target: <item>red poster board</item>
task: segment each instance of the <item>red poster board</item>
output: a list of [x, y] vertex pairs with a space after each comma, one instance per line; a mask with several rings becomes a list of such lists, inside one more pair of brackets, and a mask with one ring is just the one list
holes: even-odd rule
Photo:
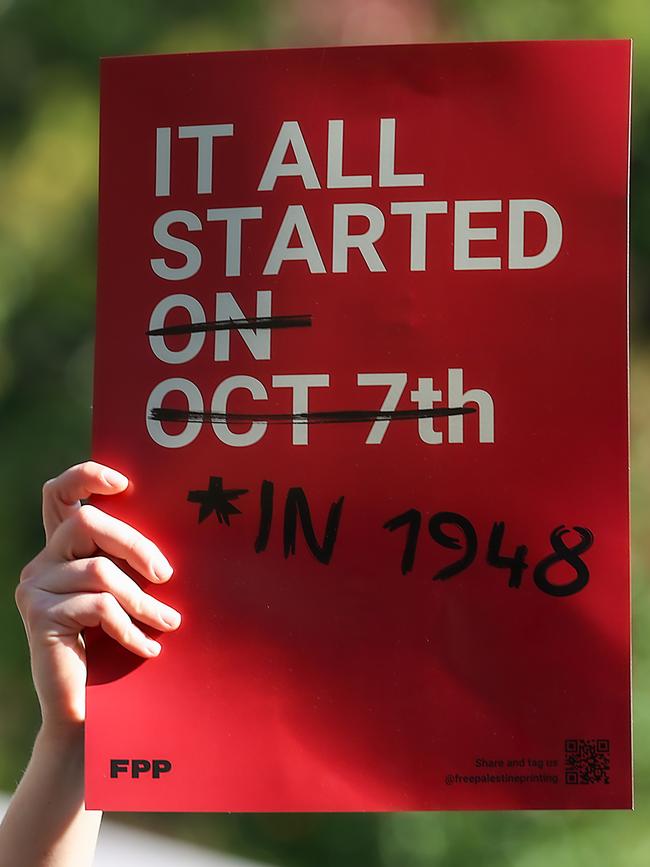
[[153, 538], [176, 568], [170, 584], [146, 588], [184, 613], [179, 632], [163, 635], [160, 658], [141, 661], [95, 630], [88, 636], [87, 807], [111, 810], [314, 811], [631, 807], [627, 359], [627, 247], [630, 45], [626, 40], [328, 48], [105, 59], [102, 63], [99, 265], [93, 457], [129, 475], [130, 490], [99, 505]]

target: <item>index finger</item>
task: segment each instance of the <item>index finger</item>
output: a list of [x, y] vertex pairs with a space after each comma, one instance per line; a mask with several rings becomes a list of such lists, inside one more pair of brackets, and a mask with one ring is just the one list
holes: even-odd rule
[[93, 461], [87, 461], [69, 468], [58, 476], [47, 481], [43, 487], [43, 504], [42, 508], [43, 522], [47, 541], [61, 523], [80, 508], [80, 501], [92, 494], [110, 495], [124, 491], [128, 486], [129, 481], [127, 477], [113, 469]]
[[148, 580], [160, 583], [170, 579], [173, 569], [156, 544], [128, 524], [91, 505], [84, 505], [72, 517], [61, 524], [42, 553], [45, 559], [60, 561], [71, 561], [95, 556], [98, 550], [110, 556], [124, 560]]

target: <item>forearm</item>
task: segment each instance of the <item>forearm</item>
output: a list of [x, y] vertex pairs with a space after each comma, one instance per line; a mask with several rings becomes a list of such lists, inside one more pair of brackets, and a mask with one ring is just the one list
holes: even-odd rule
[[22, 569], [15, 596], [30, 645], [32, 673], [44, 720], [27, 768], [0, 828], [0, 867], [91, 867], [94, 856], [102, 811], [87, 811], [84, 806], [84, 694], [87, 672], [85, 647], [81, 636], [85, 628], [99, 626], [119, 644], [140, 657], [150, 659], [158, 655], [162, 647], [135, 624], [134, 619], [158, 631], [171, 631], [179, 627], [181, 614], [144, 591], [115, 561], [123, 561], [154, 585], [170, 579], [174, 570], [155, 543], [127, 524], [90, 505], [80, 504], [92, 494], [109, 495], [124, 492], [130, 481], [116, 470], [89, 461], [71, 468], [44, 485], [43, 517], [47, 543], [40, 553]]
[[42, 728], [37, 737], [29, 764], [13, 797], [0, 828], [0, 867], [88, 867], [92, 864], [102, 815], [101, 811], [87, 811], [84, 806], [84, 758], [83, 725], [62, 733]]

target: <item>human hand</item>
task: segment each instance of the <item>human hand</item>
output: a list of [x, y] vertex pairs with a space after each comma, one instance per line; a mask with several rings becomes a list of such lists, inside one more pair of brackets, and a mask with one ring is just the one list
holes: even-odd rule
[[81, 632], [84, 628], [100, 625], [106, 633], [135, 654], [147, 658], [157, 656], [161, 649], [160, 643], [146, 636], [132, 621], [132, 617], [159, 630], [170, 631], [179, 627], [181, 616], [177, 611], [144, 592], [110, 557], [123, 559], [149, 581], [162, 584], [172, 576], [172, 567], [154, 543], [127, 524], [90, 505], [82, 505], [80, 501], [92, 494], [112, 495], [128, 488], [128, 479], [116, 471], [93, 462], [86, 462], [72, 467], [44, 484], [43, 492], [43, 521], [46, 537], [45, 548], [23, 569], [16, 591], [16, 602], [24, 623], [30, 648], [33, 680], [41, 707], [44, 727], [57, 730], [78, 728], [85, 718], [86, 654]]

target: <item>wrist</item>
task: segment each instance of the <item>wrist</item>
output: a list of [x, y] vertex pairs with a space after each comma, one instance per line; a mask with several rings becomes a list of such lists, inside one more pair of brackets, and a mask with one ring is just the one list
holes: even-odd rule
[[79, 753], [83, 758], [84, 736], [85, 725], [83, 721], [52, 720], [44, 718], [36, 739], [40, 743], [46, 748], [52, 747], [58, 752], [62, 751]]

